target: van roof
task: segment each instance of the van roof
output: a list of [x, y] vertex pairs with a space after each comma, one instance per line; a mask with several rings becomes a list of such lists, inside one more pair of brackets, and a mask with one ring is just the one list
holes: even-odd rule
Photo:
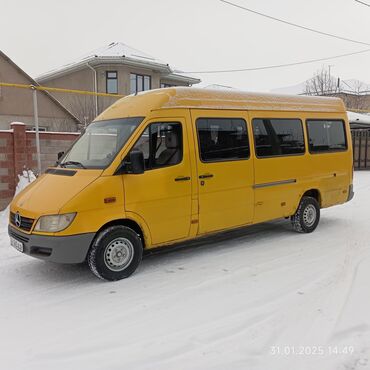
[[293, 111], [320, 112], [329, 112], [344, 113], [346, 110], [343, 102], [340, 98], [328, 97], [286, 95], [262, 93], [253, 93], [235, 90], [208, 89], [187, 87], [172, 87], [170, 88], [151, 90], [128, 96], [121, 99], [115, 103], [98, 117], [97, 120], [110, 119], [131, 116], [143, 116], [154, 110], [172, 108], [215, 109], [228, 110]]

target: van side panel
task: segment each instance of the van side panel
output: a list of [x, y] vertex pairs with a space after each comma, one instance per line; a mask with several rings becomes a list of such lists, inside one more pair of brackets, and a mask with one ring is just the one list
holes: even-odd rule
[[[305, 115], [305, 120], [316, 119], [328, 119], [343, 120], [345, 124], [347, 146], [347, 150], [343, 151], [322, 153], [315, 153], [309, 154], [310, 160], [310, 165], [308, 169], [308, 173], [312, 180], [316, 178], [317, 185], [321, 195], [321, 207], [323, 208], [346, 202], [348, 198], [348, 193], [349, 187], [352, 182], [353, 153], [350, 129], [346, 114], [324, 114], [320, 113], [314, 114], [310, 113]], [[307, 124], [305, 125], [306, 135], [306, 139], [308, 140]]]
[[147, 245], [147, 248], [172, 241], [189, 237], [192, 213], [192, 182], [189, 149], [189, 145], [187, 133], [188, 128], [185, 117], [175, 115], [169, 117], [163, 113], [163, 116], [146, 120], [145, 124], [140, 127], [140, 133], [144, 133], [145, 129], [152, 124], [169, 122], [181, 125], [182, 129], [182, 156], [178, 163], [171, 165], [166, 165], [149, 169], [141, 174], [123, 174], [125, 207], [126, 212], [140, 216], [145, 222], [149, 228], [152, 241], [152, 245]]
[[[294, 112], [250, 111], [248, 120], [252, 123], [253, 118], [277, 118], [298, 119], [302, 120], [305, 137], [305, 153], [301, 155], [279, 156], [268, 158], [255, 158], [255, 212], [254, 223], [290, 216], [295, 213], [301, 198], [305, 192], [313, 189], [319, 191], [321, 207], [325, 207], [346, 202], [348, 195], [348, 189], [351, 182], [352, 164], [352, 150], [350, 130], [345, 114], [334, 114]], [[345, 121], [348, 147], [346, 151], [331, 153], [310, 154], [308, 148], [308, 141], [306, 123], [306, 119], [340, 119]], [[253, 150], [255, 156], [255, 147], [253, 142]]]
[[[307, 183], [308, 179], [307, 175], [309, 159], [307, 153], [284, 156], [263, 157], [259, 158], [256, 155], [255, 140], [253, 140], [253, 154], [255, 157], [255, 183], [254, 187], [255, 191], [255, 212], [254, 223], [261, 222], [291, 215], [295, 213], [297, 206], [297, 202], [304, 190], [312, 185]], [[294, 119], [301, 120], [304, 126], [301, 114], [297, 112], [250, 111], [249, 114], [249, 119], [253, 133], [252, 119]]]
[[[210, 154], [210, 158], [202, 160], [200, 149], [200, 136], [202, 132], [197, 130], [197, 121], [222, 119], [226, 122], [237, 120], [241, 123], [247, 132], [250, 146], [251, 139], [248, 127], [248, 119], [246, 111], [199, 110], [195, 109], [191, 111], [193, 135], [194, 139], [197, 170], [197, 178], [199, 193], [199, 234], [205, 234], [219, 230], [251, 224], [253, 220], [254, 206], [254, 193], [253, 186], [254, 182], [253, 165], [254, 157], [247, 153], [249, 149], [245, 148], [245, 157], [229, 159], [222, 156], [227, 152], [228, 144], [222, 141], [222, 136], [219, 132], [211, 131], [218, 136], [213, 138], [210, 131], [202, 133], [210, 135], [208, 145], [202, 148]], [[211, 122], [208, 128], [212, 130]], [[203, 138], [203, 144], [207, 141]]]

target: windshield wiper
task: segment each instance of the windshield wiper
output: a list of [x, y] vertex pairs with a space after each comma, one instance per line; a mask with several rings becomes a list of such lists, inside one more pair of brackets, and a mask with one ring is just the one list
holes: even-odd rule
[[59, 163], [60, 167], [65, 167], [69, 165], [72, 165], [79, 166], [84, 169], [86, 169], [86, 168], [81, 162], [75, 161], [65, 161], [67, 162]]

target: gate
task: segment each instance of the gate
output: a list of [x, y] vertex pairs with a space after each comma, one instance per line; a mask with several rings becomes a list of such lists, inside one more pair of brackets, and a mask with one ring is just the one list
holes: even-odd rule
[[370, 169], [370, 129], [356, 129], [352, 131], [353, 150], [354, 162], [354, 169]]

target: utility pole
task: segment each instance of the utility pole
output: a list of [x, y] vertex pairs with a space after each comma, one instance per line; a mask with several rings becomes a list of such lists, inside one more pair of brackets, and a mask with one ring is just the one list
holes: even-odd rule
[[[328, 86], [330, 90], [332, 90], [332, 86], [331, 75], [331, 68], [335, 66], [333, 65], [328, 65], [328, 69], [329, 77]], [[331, 93], [334, 91], [329, 91], [329, 93]]]
[[331, 67], [334, 67], [334, 65], [328, 65], [329, 77], [330, 79], [331, 75]]
[[40, 150], [39, 129], [38, 111], [37, 96], [37, 91], [34, 86], [32, 86], [33, 100], [34, 117], [36, 145], [37, 159], [37, 163], [38, 175], [41, 175], [41, 163]]

